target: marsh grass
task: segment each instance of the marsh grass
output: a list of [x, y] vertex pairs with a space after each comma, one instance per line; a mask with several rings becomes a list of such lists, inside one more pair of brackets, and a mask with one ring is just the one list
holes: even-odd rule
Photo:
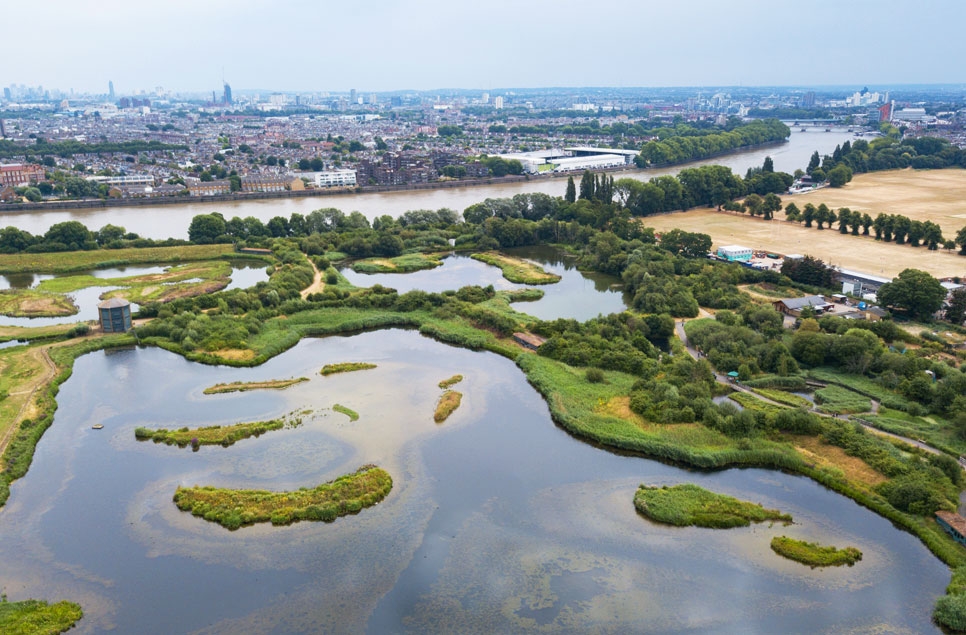
[[561, 279], [559, 275], [547, 272], [539, 265], [522, 259], [513, 257], [497, 252], [472, 253], [471, 258], [501, 269], [504, 277], [509, 281], [520, 284], [552, 284], [557, 282]]
[[774, 552], [784, 557], [811, 567], [810, 568], [845, 565], [852, 566], [862, 559], [862, 552], [854, 547], [847, 547], [840, 549], [833, 546], [825, 546], [783, 536], [776, 536], [771, 541], [770, 546]]
[[321, 369], [320, 374], [324, 376], [341, 373], [357, 371], [376, 368], [377, 364], [357, 362], [345, 362], [347, 363], [327, 364]]
[[135, 428], [135, 436], [137, 440], [142, 441], [152, 440], [156, 443], [164, 443], [168, 445], [177, 445], [182, 448], [190, 445], [195, 449], [201, 445], [221, 445], [225, 447], [231, 446], [237, 441], [252, 437], [257, 437], [266, 432], [283, 428], [284, 424], [280, 419], [271, 421], [242, 423], [225, 426], [210, 426], [192, 429], [185, 427], [177, 430], [155, 429], [141, 427]]
[[830, 385], [824, 388], [818, 389], [815, 393], [816, 401], [820, 404], [819, 409], [824, 412], [835, 414], [851, 414], [867, 412], [871, 411], [871, 402], [869, 398], [837, 385]]
[[238, 490], [209, 487], [178, 487], [174, 495], [174, 501], [178, 508], [211, 522], [216, 522], [230, 530], [260, 522], [270, 522], [274, 525], [285, 525], [304, 520], [331, 522], [341, 516], [356, 513], [383, 500], [392, 489], [392, 480], [387, 471], [369, 464], [354, 472], [313, 488], [306, 488], [285, 492], [274, 492], [263, 490]]
[[445, 380], [439, 382], [438, 386], [442, 389], [447, 389], [460, 382], [463, 380], [463, 376], [461, 374], [457, 374]]
[[441, 253], [413, 253], [391, 258], [370, 258], [353, 262], [351, 267], [355, 272], [368, 274], [381, 273], [408, 273], [426, 269], [431, 269], [442, 265], [442, 257], [447, 254]]
[[64, 252], [0, 254], [0, 273], [62, 273], [135, 264], [171, 263], [236, 257], [233, 246], [228, 243], [218, 245], [187, 245], [167, 247], [134, 248]]
[[763, 508], [760, 504], [745, 502], [730, 496], [711, 492], [693, 484], [681, 484], [674, 486], [652, 487], [641, 485], [635, 494], [634, 503], [637, 510], [647, 517], [658, 522], [679, 526], [696, 526], [710, 528], [727, 528], [747, 526], [752, 522], [779, 521], [788, 524], [792, 522], [792, 517], [777, 510]]
[[782, 390], [763, 388], [755, 388], [754, 392], [770, 400], [792, 407], [802, 407], [810, 410], [813, 404], [806, 398]]
[[434, 415], [434, 419], [436, 423], [442, 423], [460, 406], [462, 395], [460, 392], [448, 390], [439, 398]]
[[296, 384], [309, 381], [306, 377], [295, 378], [280, 380], [272, 380], [257, 382], [236, 382], [217, 384], [204, 389], [203, 393], [207, 395], [265, 389], [284, 389]]
[[73, 315], [78, 313], [78, 308], [71, 299], [65, 296], [36, 289], [7, 289], [0, 291], [0, 315], [22, 318], [27, 317], [61, 317]]
[[39, 600], [26, 600], [15, 602], [9, 602], [3, 595], [0, 599], [0, 633], [12, 635], [51, 635], [68, 631], [83, 617], [83, 612], [79, 604], [63, 601], [52, 604]]
[[357, 421], [359, 418], [359, 414], [355, 411], [347, 407], [340, 404], [334, 404], [332, 408], [335, 411], [348, 416], [351, 422]]

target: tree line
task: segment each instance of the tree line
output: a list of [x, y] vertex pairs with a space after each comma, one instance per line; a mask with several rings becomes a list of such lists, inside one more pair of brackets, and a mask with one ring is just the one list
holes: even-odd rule
[[698, 160], [745, 147], [784, 140], [790, 133], [789, 128], [776, 118], [765, 120], [756, 120], [718, 132], [713, 132], [699, 136], [687, 135], [677, 135], [645, 143], [635, 161], [639, 167], [662, 166]]

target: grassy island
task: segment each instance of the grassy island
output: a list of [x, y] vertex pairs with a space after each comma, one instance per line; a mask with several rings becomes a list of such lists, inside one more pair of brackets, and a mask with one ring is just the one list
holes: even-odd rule
[[513, 257], [497, 252], [472, 253], [472, 258], [501, 269], [505, 278], [511, 282], [522, 284], [551, 284], [559, 281], [561, 276], [546, 271], [538, 265], [519, 258]]
[[140, 441], [152, 440], [156, 443], [162, 443], [183, 447], [190, 445], [195, 449], [201, 445], [221, 445], [225, 447], [231, 446], [237, 441], [252, 437], [257, 437], [266, 432], [280, 429], [285, 425], [279, 419], [270, 421], [242, 423], [225, 426], [211, 426], [192, 429], [184, 427], [177, 430], [155, 429], [141, 427], [135, 428], [135, 437]]
[[272, 380], [257, 382], [234, 382], [214, 385], [205, 389], [203, 394], [217, 394], [235, 392], [243, 392], [251, 390], [264, 389], [283, 389], [302, 382], [308, 381], [307, 377], [301, 377], [282, 380]]
[[333, 410], [349, 417], [350, 421], [354, 422], [359, 419], [359, 414], [355, 411], [347, 407], [340, 404], [333, 404]]
[[125, 248], [119, 249], [79, 251], [0, 254], [0, 273], [63, 273], [136, 264], [174, 263], [204, 260], [213, 260], [226, 257], [237, 257], [232, 244], [213, 244], [209, 245], [184, 245], [169, 247]]
[[461, 402], [462, 394], [448, 389], [441, 397], [436, 407], [434, 415], [434, 419], [436, 423], [442, 423], [458, 408]]
[[341, 373], [357, 371], [375, 368], [377, 364], [356, 362], [345, 362], [347, 363], [327, 364], [321, 369], [320, 374], [324, 376]]
[[66, 601], [49, 604], [45, 601], [35, 600], [27, 600], [16, 602], [9, 602], [3, 595], [0, 599], [0, 632], [13, 634], [52, 635], [65, 632], [72, 628], [84, 615], [80, 605]]
[[795, 539], [784, 536], [775, 536], [771, 542], [771, 549], [781, 556], [796, 561], [814, 568], [819, 567], [847, 565], [851, 566], [862, 559], [862, 552], [854, 547], [847, 547], [840, 549], [833, 546], [825, 546]]
[[792, 523], [792, 517], [776, 510], [766, 509], [759, 504], [742, 501], [726, 495], [714, 493], [692, 484], [682, 484], [674, 486], [652, 487], [641, 485], [634, 497], [635, 508], [642, 514], [655, 521], [676, 526], [696, 526], [710, 528], [727, 528], [747, 526], [752, 522], [777, 521]]
[[439, 382], [438, 386], [442, 389], [447, 389], [460, 382], [463, 380], [463, 376], [461, 374], [457, 374], [445, 380]]
[[362, 467], [357, 471], [310, 489], [306, 488], [287, 492], [274, 492], [262, 490], [238, 490], [204, 487], [178, 488], [174, 495], [174, 501], [178, 508], [209, 521], [218, 523], [230, 530], [260, 522], [270, 522], [274, 525], [284, 525], [303, 520], [333, 522], [337, 517], [356, 513], [383, 500], [392, 489], [392, 479], [384, 469], [369, 465]]
[[413, 253], [391, 258], [369, 258], [353, 262], [351, 268], [358, 273], [370, 274], [381, 273], [408, 273], [421, 270], [434, 268], [442, 265], [442, 257], [446, 254], [438, 253]]
[[27, 317], [62, 317], [75, 314], [79, 311], [70, 298], [65, 296], [33, 289], [11, 289], [0, 291], [0, 315], [20, 318]]

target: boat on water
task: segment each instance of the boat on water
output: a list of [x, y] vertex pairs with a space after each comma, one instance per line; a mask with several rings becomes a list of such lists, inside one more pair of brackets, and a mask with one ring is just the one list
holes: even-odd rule
[[92, 425], [92, 429], [99, 430], [103, 428], [104, 427], [103, 424], [99, 423], [97, 423]]

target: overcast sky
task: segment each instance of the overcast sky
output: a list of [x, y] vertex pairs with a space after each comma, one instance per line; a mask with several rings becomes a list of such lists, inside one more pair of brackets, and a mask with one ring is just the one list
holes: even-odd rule
[[877, 85], [907, 83], [966, 83], [962, 30], [966, 22], [966, 0], [591, 0], [338, 0], [168, 0], [159, 3], [136, 0], [47, 0], [10, 2], [4, 9], [0, 51], [0, 86], [13, 83], [105, 93], [111, 79], [118, 94], [159, 86], [178, 91], [218, 91], [223, 74], [235, 90], [252, 88], [301, 91], [380, 91], [406, 89], [589, 86]]

